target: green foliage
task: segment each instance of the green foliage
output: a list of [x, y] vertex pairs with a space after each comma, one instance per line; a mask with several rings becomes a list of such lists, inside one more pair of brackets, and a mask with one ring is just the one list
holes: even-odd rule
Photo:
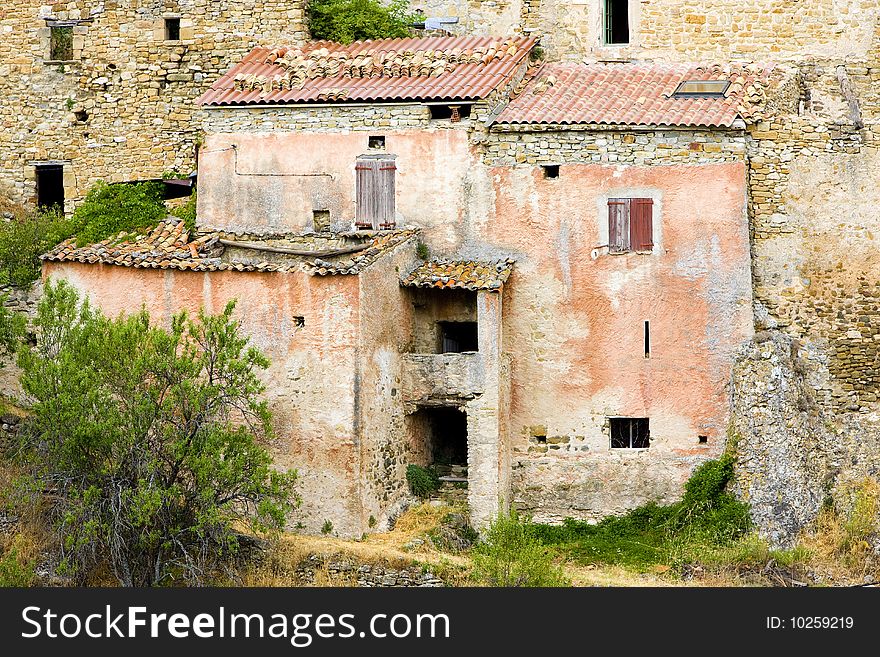
[[32, 211], [21, 214], [8, 221], [0, 222], [0, 282], [25, 288], [40, 277], [41, 269], [40, 256], [74, 233], [74, 223], [65, 217], [58, 209]]
[[3, 359], [8, 356], [15, 353], [25, 335], [26, 329], [26, 321], [25, 317], [22, 313], [12, 311], [4, 305], [8, 295], [3, 295], [0, 299], [0, 368], [4, 366]]
[[[36, 345], [20, 349], [21, 385], [33, 401], [32, 413], [22, 425], [17, 460], [33, 485], [22, 490], [54, 490], [46, 501], [60, 544], [64, 570], [82, 583], [107, 565], [123, 586], [147, 586], [179, 579], [191, 583], [204, 583], [215, 568], [226, 566], [240, 547], [238, 529], [247, 525], [254, 533], [281, 529], [296, 499], [292, 491], [296, 473], [284, 474], [273, 469], [270, 455], [257, 441], [271, 435], [270, 417], [257, 371], [267, 367], [268, 360], [239, 334], [239, 324], [232, 319], [233, 302], [216, 316], [200, 312], [195, 321], [182, 312], [172, 318], [169, 331], [152, 324], [146, 311], [110, 319], [89, 305], [65, 282], [48, 283], [35, 317]], [[22, 492], [19, 504], [34, 503]]]
[[371, 514], [369, 517], [368, 524], [369, 528], [373, 528], [377, 525], [377, 521], [374, 515]]
[[733, 474], [733, 458], [727, 454], [717, 460], [709, 461], [697, 467], [685, 487], [685, 494], [681, 502], [664, 506], [651, 502], [624, 515], [605, 517], [598, 525], [567, 518], [561, 526], [536, 525], [536, 534], [547, 543], [556, 545], [564, 553], [581, 563], [607, 563], [641, 567], [690, 559], [702, 547], [715, 548], [728, 546], [745, 535], [751, 527], [748, 507], [725, 490]]
[[163, 199], [163, 187], [162, 183], [110, 184], [99, 182], [88, 193], [73, 215], [73, 223], [78, 245], [94, 243], [122, 233], [126, 234], [144, 231], [157, 225], [167, 214]]
[[474, 577], [484, 585], [500, 587], [553, 587], [570, 586], [561, 569], [553, 563], [553, 557], [535, 533], [536, 526], [521, 518], [513, 508], [507, 513], [500, 513], [490, 525], [483, 540], [473, 550]]
[[197, 192], [193, 191], [186, 203], [182, 206], [172, 211], [174, 215], [183, 220], [186, 228], [189, 231], [190, 235], [194, 234], [196, 229], [196, 216]]
[[328, 518], [323, 524], [321, 529], [321, 533], [325, 535], [329, 535], [333, 530], [333, 524]]
[[424, 499], [428, 498], [434, 493], [439, 490], [440, 484], [439, 477], [435, 471], [429, 467], [427, 468], [412, 464], [407, 466], [406, 476], [411, 492], [418, 497]]
[[71, 98], [67, 98], [65, 104], [67, 111], [71, 111], [75, 105], [75, 101]]
[[410, 36], [410, 25], [416, 20], [410, 10], [408, 0], [393, 0], [388, 6], [377, 0], [310, 0], [306, 6], [306, 13], [309, 29], [313, 39], [349, 43], [358, 40], [397, 38]]
[[13, 546], [0, 558], [0, 587], [28, 587], [33, 585], [36, 579], [35, 568], [35, 560], [25, 560], [20, 554], [17, 547]]
[[419, 258], [423, 260], [427, 260], [430, 256], [430, 252], [428, 246], [423, 242], [419, 241], [418, 246], [417, 244], [416, 254]]

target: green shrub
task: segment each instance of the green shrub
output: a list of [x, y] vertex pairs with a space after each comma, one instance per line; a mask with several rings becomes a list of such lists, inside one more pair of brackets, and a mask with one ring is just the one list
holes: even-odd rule
[[752, 528], [748, 507], [725, 490], [733, 474], [733, 458], [725, 454], [720, 459], [709, 461], [696, 468], [685, 487], [685, 495], [681, 501], [670, 505], [661, 505], [651, 502], [620, 516], [610, 516], [595, 524], [568, 518], [559, 526], [535, 526], [536, 535], [546, 543], [559, 546], [561, 551], [581, 563], [610, 563], [639, 567], [679, 560], [705, 548], [709, 549], [726, 546], [743, 537]]
[[172, 213], [183, 221], [190, 235], [194, 235], [196, 228], [196, 216], [197, 192], [193, 191], [185, 204], [172, 211]]
[[484, 585], [500, 587], [558, 587], [571, 585], [560, 568], [553, 563], [553, 557], [535, 533], [535, 525], [521, 518], [512, 508], [508, 513], [501, 513], [495, 518], [486, 531], [485, 537], [473, 550], [474, 577]]
[[396, 38], [405, 37], [410, 34], [410, 27], [415, 19], [410, 11], [408, 0], [393, 0], [388, 6], [377, 0], [310, 0], [306, 6], [306, 14], [309, 28], [312, 38], [318, 40], [328, 40], [347, 44], [358, 40]]
[[163, 187], [162, 183], [110, 184], [99, 182], [88, 193], [73, 215], [73, 224], [79, 246], [91, 244], [119, 234], [140, 232], [156, 226], [168, 214], [163, 200]]
[[426, 499], [439, 490], [440, 482], [438, 475], [433, 469], [411, 464], [407, 466], [406, 476], [411, 492], [419, 498]]
[[74, 233], [73, 221], [65, 218], [58, 209], [26, 212], [8, 221], [0, 221], [0, 282], [20, 287], [26, 287], [39, 278], [41, 273], [40, 256]]
[[12, 547], [0, 559], [0, 587], [28, 587], [33, 585], [36, 579], [35, 568], [35, 561], [22, 558], [18, 551], [17, 547]]
[[[279, 473], [261, 442], [271, 436], [271, 419], [259, 373], [269, 361], [241, 335], [232, 301], [218, 314], [174, 315], [168, 329], [153, 323], [145, 310], [109, 319], [82, 299], [68, 283], [47, 284], [34, 320], [36, 344], [20, 348], [21, 386], [32, 402], [31, 413], [21, 426], [16, 458], [24, 484], [16, 501], [23, 509], [43, 499], [60, 544], [62, 570], [82, 583], [97, 573], [111, 571], [122, 586], [148, 586], [169, 581], [204, 584], [213, 570], [228, 567], [243, 544], [240, 532], [245, 526], [258, 533], [282, 529], [297, 499], [292, 490], [296, 472]], [[49, 488], [54, 492], [47, 498], [40, 494]]]

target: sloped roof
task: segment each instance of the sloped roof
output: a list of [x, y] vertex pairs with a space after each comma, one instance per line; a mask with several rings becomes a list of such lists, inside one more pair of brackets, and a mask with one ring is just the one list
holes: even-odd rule
[[255, 48], [216, 82], [199, 100], [200, 104], [211, 106], [231, 106], [255, 104], [286, 104], [316, 102], [432, 100], [472, 100], [481, 98], [508, 81], [535, 44], [535, 39], [526, 37], [428, 37], [355, 42], [347, 45], [326, 41], [311, 42], [301, 47]]
[[[115, 265], [127, 267], [200, 271], [252, 271], [267, 272], [304, 270], [314, 274], [358, 274], [389, 250], [415, 236], [419, 231], [412, 229], [381, 231], [355, 234], [356, 240], [360, 248], [326, 260], [318, 257], [300, 256], [271, 257], [247, 246], [253, 242], [238, 242], [226, 239], [219, 233], [213, 233], [191, 240], [183, 222], [169, 220], [161, 223], [147, 234], [131, 237], [120, 236], [87, 246], [77, 247], [74, 239], [67, 240], [40, 257], [44, 261]], [[250, 256], [224, 257], [226, 247], [234, 247]], [[322, 245], [316, 244], [316, 254], [322, 252]], [[267, 245], [277, 244], [277, 239]]]
[[[764, 103], [772, 67], [758, 64], [696, 65], [684, 64], [597, 64], [554, 63], [544, 65], [521, 92], [495, 120], [499, 124], [590, 124], [664, 126], [730, 127], [738, 116], [747, 121], [754, 119]], [[676, 89], [684, 80], [727, 80], [731, 83], [723, 97], [672, 97]]]
[[401, 285], [411, 287], [480, 290], [499, 290], [512, 273], [514, 262], [510, 259], [487, 262], [468, 260], [457, 260], [435, 259], [421, 265], [408, 275], [401, 279]]

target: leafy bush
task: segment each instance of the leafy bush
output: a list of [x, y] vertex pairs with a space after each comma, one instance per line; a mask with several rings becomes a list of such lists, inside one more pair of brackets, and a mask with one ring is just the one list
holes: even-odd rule
[[121, 233], [130, 233], [142, 231], [153, 227], [166, 217], [167, 212], [163, 199], [163, 187], [161, 183], [111, 184], [99, 182], [88, 193], [73, 215], [73, 225], [79, 246], [97, 242]]
[[195, 232], [196, 228], [196, 216], [197, 192], [193, 191], [185, 204], [171, 212], [183, 221], [186, 228], [192, 236]]
[[[264, 388], [256, 373], [268, 365], [266, 358], [239, 335], [238, 323], [232, 319], [233, 302], [217, 315], [200, 314], [192, 321], [184, 312], [173, 317], [169, 331], [152, 324], [146, 312], [109, 319], [80, 299], [69, 283], [48, 283], [34, 319], [37, 343], [19, 351], [22, 387], [34, 402], [31, 416], [21, 426], [18, 459], [34, 497], [49, 489], [54, 494], [45, 501], [60, 541], [63, 571], [83, 582], [107, 565], [122, 586], [146, 586], [177, 579], [196, 584], [206, 581], [214, 568], [225, 566], [240, 547], [239, 529], [246, 526], [256, 532], [281, 529], [292, 506], [294, 473], [283, 474], [272, 468], [271, 457], [257, 441], [271, 434], [270, 417], [265, 401], [258, 399]], [[22, 491], [18, 504], [33, 504], [36, 500]]]
[[306, 13], [309, 29], [313, 39], [349, 43], [358, 40], [396, 38], [409, 36], [411, 25], [415, 19], [410, 11], [408, 0], [393, 0], [388, 6], [377, 0], [310, 0], [306, 6]]
[[41, 269], [40, 256], [74, 233], [73, 221], [65, 218], [57, 209], [25, 212], [8, 221], [0, 222], [0, 282], [24, 288], [40, 277]]
[[35, 561], [24, 559], [19, 553], [18, 548], [13, 546], [0, 558], [0, 587], [28, 587], [33, 585], [36, 579], [35, 568]]
[[558, 545], [563, 552], [582, 563], [611, 563], [642, 567], [653, 564], [674, 561], [690, 554], [688, 546], [726, 546], [745, 535], [752, 528], [748, 507], [725, 490], [733, 474], [733, 458], [727, 454], [716, 460], [708, 461], [696, 468], [685, 487], [685, 494], [681, 502], [663, 506], [652, 502], [637, 508], [621, 516], [610, 516], [595, 524], [568, 518], [559, 526], [539, 525], [535, 527], [536, 535], [549, 544]]
[[553, 563], [553, 557], [535, 533], [535, 525], [521, 519], [515, 510], [511, 509], [508, 513], [500, 513], [490, 525], [483, 540], [475, 546], [473, 554], [474, 577], [479, 581], [489, 586], [514, 587], [558, 587], [571, 585], [560, 568]]
[[440, 481], [436, 472], [433, 469], [411, 464], [407, 466], [406, 476], [411, 492], [419, 498], [426, 499], [439, 490], [440, 486]]

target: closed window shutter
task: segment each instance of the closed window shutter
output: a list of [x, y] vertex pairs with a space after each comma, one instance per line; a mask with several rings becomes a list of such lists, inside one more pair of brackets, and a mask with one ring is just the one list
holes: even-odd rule
[[355, 223], [357, 227], [377, 229], [395, 227], [395, 180], [396, 168], [394, 156], [382, 155], [384, 156], [362, 156], [357, 159], [355, 169], [356, 177], [356, 212]]
[[630, 199], [618, 198], [608, 199], [609, 240], [609, 250], [613, 253], [618, 253], [625, 252], [630, 250], [630, 228], [629, 224], [630, 204]]
[[649, 198], [633, 198], [630, 203], [630, 241], [632, 250], [639, 251], [650, 251], [653, 247], [653, 221], [652, 217], [653, 201]]

